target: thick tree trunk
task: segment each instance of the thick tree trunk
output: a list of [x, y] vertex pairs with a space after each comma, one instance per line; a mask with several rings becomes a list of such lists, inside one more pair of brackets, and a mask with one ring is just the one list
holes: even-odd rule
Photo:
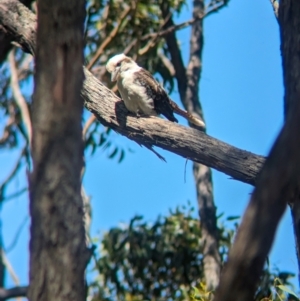
[[279, 10], [279, 19], [281, 38], [281, 44], [285, 93], [284, 97], [286, 122], [269, 155], [258, 177], [255, 189], [253, 193], [237, 234], [236, 240], [229, 254], [229, 259], [222, 274], [220, 284], [215, 297], [215, 301], [253, 300], [253, 296], [267, 256], [270, 250], [278, 224], [288, 202], [291, 206], [297, 247], [297, 253], [299, 257], [299, 218], [300, 214], [299, 205], [300, 177], [300, 141], [298, 135], [300, 131], [300, 60], [299, 51], [300, 29], [300, 2], [296, 0], [281, 0]]
[[30, 284], [28, 296], [31, 301], [44, 300], [54, 300], [58, 301], [73, 300], [83, 301], [86, 297], [84, 274], [89, 255], [85, 242], [85, 234], [83, 222], [83, 204], [81, 196], [81, 171], [83, 164], [83, 147], [81, 122], [83, 106], [83, 101], [80, 96], [83, 80], [83, 25], [85, 13], [85, 0], [72, 1], [44, 0], [38, 2], [38, 20], [36, 62], [35, 85], [32, 114], [33, 130], [32, 153], [33, 163], [33, 171], [30, 178], [30, 210], [32, 222], [31, 227], [30, 254]]
[[[285, 0], [280, 2], [279, 17], [279, 21], [282, 45], [281, 43], [281, 48], [283, 64], [283, 69], [285, 89], [284, 104], [284, 111], [286, 119], [292, 113], [296, 106], [300, 101], [300, 89], [299, 85], [300, 79], [300, 62], [299, 51], [300, 29], [300, 1]], [[298, 261], [298, 270], [299, 284], [300, 282], [300, 199], [298, 193], [290, 203], [292, 218], [293, 222], [297, 257]]]

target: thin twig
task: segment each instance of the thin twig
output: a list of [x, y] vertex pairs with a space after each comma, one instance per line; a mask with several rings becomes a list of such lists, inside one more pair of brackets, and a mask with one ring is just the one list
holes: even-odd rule
[[212, 5], [212, 2], [206, 7], [205, 12], [205, 17], [206, 17], [212, 14], [217, 12], [222, 8], [228, 4], [228, 1], [224, 1], [215, 5]]
[[14, 48], [10, 53], [9, 55], [9, 59], [11, 74], [11, 82], [12, 92], [14, 96], [16, 102], [20, 110], [22, 119], [26, 128], [28, 137], [28, 142], [31, 147], [32, 128], [30, 116], [27, 104], [21, 92], [18, 79], [18, 72], [15, 60], [14, 52]]
[[172, 63], [168, 57], [163, 54], [163, 52], [159, 51], [158, 54], [158, 56], [161, 60], [164, 65], [169, 71], [171, 76], [175, 76], [175, 69]]
[[2, 196], [3, 190], [4, 190], [6, 185], [12, 180], [19, 169], [20, 168], [23, 156], [25, 153], [25, 147], [21, 152], [18, 159], [17, 160], [15, 165], [10, 173], [7, 177], [2, 183], [0, 186], [0, 197], [4, 197]]
[[[3, 264], [4, 264], [11, 277], [14, 282], [16, 286], [20, 286], [20, 282], [19, 279], [12, 266], [5, 254], [3, 249], [2, 248], [1, 252]], [[18, 296], [17, 300], [20, 301], [23, 299], [19, 297]]]
[[7, 269], [14, 283], [18, 286], [20, 285], [20, 283], [19, 279], [12, 266], [8, 259], [3, 250], [1, 252], [2, 254], [2, 258], [3, 262]]
[[196, 21], [205, 17], [206, 15], [206, 13], [199, 15], [196, 17], [184, 22], [171, 26], [166, 29], [155, 33], [150, 33], [145, 35], [141, 38], [142, 42], [143, 40], [147, 40], [152, 37], [162, 37], [167, 35], [175, 31], [182, 29], [191, 25], [196, 22]]
[[83, 139], [85, 139], [87, 133], [92, 124], [97, 120], [95, 115], [93, 113], [89, 118], [85, 124], [83, 128]]
[[22, 62], [18, 69], [18, 77], [19, 81], [23, 80], [28, 74], [30, 70], [30, 65], [33, 59], [32, 55], [26, 54], [25, 54], [26, 56]]
[[128, 46], [127, 46], [123, 52], [126, 56], [136, 44], [137, 44], [138, 40], [136, 37], [135, 40], [134, 38]]
[[0, 145], [3, 145], [9, 139], [10, 135], [10, 128], [14, 125], [16, 121], [15, 116], [15, 112], [14, 108], [12, 104], [9, 104], [8, 107], [9, 117], [3, 131], [2, 137], [0, 137]]
[[28, 187], [25, 187], [16, 192], [7, 196], [3, 197], [3, 200], [1, 201], [8, 201], [12, 199], [14, 199], [18, 197], [24, 193], [24, 192], [28, 191]]
[[[142, 56], [143, 55], [145, 54], [152, 48], [157, 44], [158, 36], [159, 35], [154, 35], [146, 45], [138, 51], [138, 55]], [[164, 20], [160, 26], [158, 32], [162, 32], [161, 31], [165, 26], [167, 22], [168, 22], [172, 15], [171, 11]]]
[[96, 53], [92, 58], [87, 67], [88, 70], [90, 70], [94, 65], [101, 55], [106, 47], [107, 47], [116, 36], [117, 35], [124, 20], [128, 15], [132, 9], [132, 7], [130, 6], [126, 8], [120, 17], [117, 23], [117, 26], [115, 27], [114, 28], [103, 42], [98, 49]]
[[15, 246], [18, 240], [23, 229], [29, 218], [29, 216], [26, 216], [23, 220], [19, 226], [13, 239], [9, 246], [10, 247], [5, 248], [5, 251], [7, 255]]

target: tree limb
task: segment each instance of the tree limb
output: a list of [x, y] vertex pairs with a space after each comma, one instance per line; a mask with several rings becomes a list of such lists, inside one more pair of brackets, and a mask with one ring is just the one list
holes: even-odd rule
[[286, 121], [269, 154], [257, 180], [256, 186], [253, 193], [236, 236], [235, 241], [229, 253], [228, 262], [225, 266], [222, 274], [219, 287], [216, 292], [215, 301], [225, 301], [252, 300], [266, 259], [272, 245], [277, 227], [289, 202], [291, 208], [296, 240], [298, 263], [299, 268], [299, 257], [300, 209], [299, 205], [300, 185], [300, 141], [297, 136], [300, 130], [300, 88], [299, 84], [300, 76], [299, 44], [300, 32], [300, 2], [296, 0], [281, 0], [279, 10], [279, 19], [281, 39], [282, 61], [285, 92], [284, 96]]
[[[10, 1], [5, 0], [0, 2], [0, 33], [5, 34], [18, 43], [22, 47], [24, 51], [32, 54], [33, 55], [35, 54], [36, 42], [36, 33], [37, 19], [35, 14], [31, 12], [28, 8], [18, 1], [14, 0]], [[20, 31], [23, 26], [24, 30]]]
[[[1, 33], [0, 31], [0, 65], [6, 59], [7, 55], [12, 48], [12, 38], [9, 36], [11, 35], [6, 34], [3, 32]], [[29, 7], [33, 1], [34, 0], [20, 0], [25, 6]]]
[[297, 196], [299, 196], [300, 178], [300, 140], [295, 138], [295, 134], [300, 132], [300, 102], [288, 119], [274, 144], [257, 180], [256, 187], [252, 195], [241, 224], [238, 230], [236, 238], [229, 254], [228, 262], [225, 266], [222, 274], [219, 287], [216, 292], [214, 301], [224, 301], [253, 300], [253, 296], [266, 259], [272, 245], [276, 230], [280, 220], [287, 206], [287, 201], [291, 201]]
[[[195, 129], [185, 127], [156, 117], [144, 118], [137, 118], [129, 115], [125, 107], [119, 98], [106, 87], [85, 68], [83, 68], [85, 76], [83, 88], [81, 92], [85, 101], [85, 107], [97, 116], [98, 120], [104, 125], [109, 127], [141, 145], [150, 145], [157, 146], [193, 161], [207, 165], [220, 171], [239, 181], [255, 185], [255, 179], [264, 162], [264, 157], [242, 150], [211, 137]], [[2, 0], [0, 7], [0, 23], [13, 34], [16, 41], [21, 44], [23, 48], [32, 50], [32, 54], [34, 54], [35, 36], [36, 20], [34, 15], [20, 3], [15, 0]]]
[[16, 286], [18, 287], [9, 288], [11, 289], [6, 289], [0, 288], [0, 301], [4, 301], [12, 298], [21, 297], [26, 297], [27, 295], [28, 287], [26, 286]]

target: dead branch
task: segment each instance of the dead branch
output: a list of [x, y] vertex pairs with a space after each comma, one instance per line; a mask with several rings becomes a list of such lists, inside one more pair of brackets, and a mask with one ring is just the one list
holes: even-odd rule
[[26, 128], [27, 132], [27, 137], [29, 145], [31, 145], [32, 129], [30, 115], [28, 107], [26, 101], [23, 96], [19, 85], [18, 72], [15, 60], [15, 55], [14, 50], [12, 50], [9, 55], [9, 59], [11, 75], [11, 86], [14, 98], [20, 110], [22, 120]]

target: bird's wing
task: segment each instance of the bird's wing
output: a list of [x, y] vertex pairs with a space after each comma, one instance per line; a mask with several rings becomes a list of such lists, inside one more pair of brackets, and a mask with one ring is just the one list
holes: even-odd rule
[[154, 102], [154, 106], [157, 113], [160, 114], [164, 115], [169, 120], [174, 122], [178, 122], [176, 118], [174, 116], [172, 107], [170, 102], [170, 98], [168, 96], [166, 92], [162, 87], [147, 70], [146, 70], [142, 68], [138, 71], [134, 73], [135, 77], [134, 80], [135, 83], [144, 87], [146, 92], [148, 96], [152, 98]]

